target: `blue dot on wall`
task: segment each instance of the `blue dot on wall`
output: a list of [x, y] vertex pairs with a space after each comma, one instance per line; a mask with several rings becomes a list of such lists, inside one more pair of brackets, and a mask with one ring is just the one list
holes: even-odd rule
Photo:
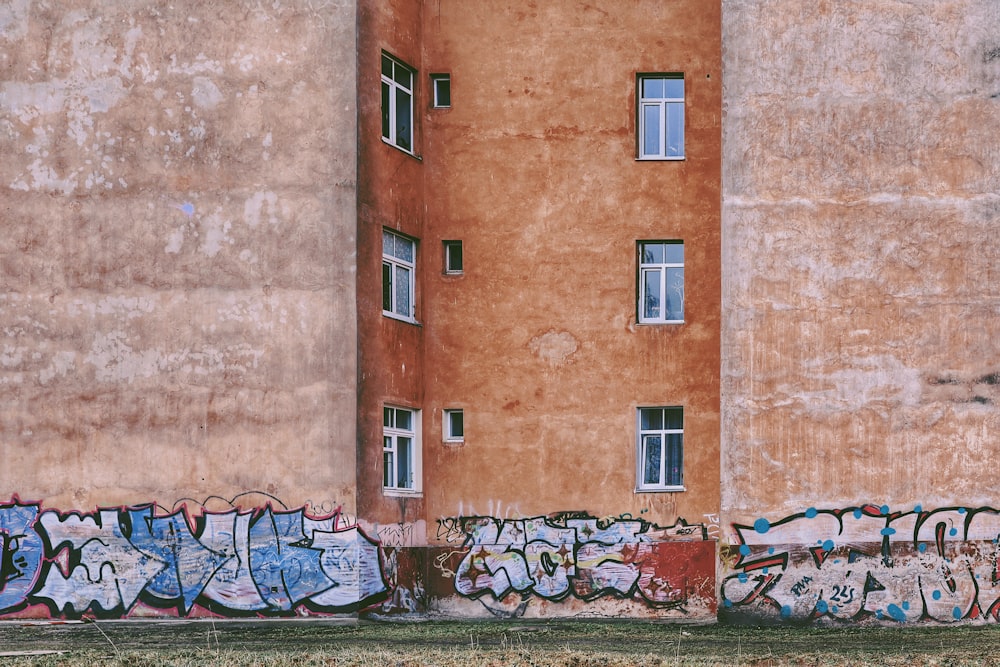
[[888, 505], [884, 505], [880, 507], [881, 514], [885, 515], [889, 514], [890, 509]]
[[805, 512], [805, 516], [810, 519], [816, 517], [818, 512], [817, 512], [816, 508], [812, 507], [809, 507]]
[[951, 528], [949, 531], [949, 535], [952, 536], [954, 536], [958, 534], [958, 532], [956, 528]]
[[749, 556], [751, 552], [751, 550], [749, 546], [744, 544], [745, 545], [741, 545], [739, 551], [742, 556]]
[[855, 519], [860, 519], [862, 516], [862, 511], [860, 508], [856, 508], [853, 513]]
[[822, 546], [825, 551], [829, 551], [833, 550], [835, 545], [833, 541], [834, 540], [826, 540], [823, 544]]
[[958, 508], [957, 511], [959, 514], [963, 514], [966, 513], [966, 508], [962, 507], [960, 508]]
[[732, 602], [731, 600], [727, 599], [725, 599], [723, 603], [726, 608], [731, 607], [733, 603]]
[[780, 612], [782, 618], [789, 618], [792, 613], [792, 608], [788, 605], [783, 605]]
[[757, 532], [762, 534], [767, 532], [770, 528], [770, 524], [768, 520], [764, 518], [759, 518], [754, 522], [754, 527]]
[[907, 610], [909, 610], [910, 606], [910, 605], [909, 601], [904, 601], [902, 604], [902, 609]]
[[962, 611], [959, 607], [955, 606], [953, 610], [952, 614], [955, 619], [961, 619], [963, 615]]
[[816, 604], [816, 610], [820, 613], [825, 614], [828, 610], [828, 603], [824, 600], [819, 600]]
[[927, 547], [928, 546], [924, 543], [920, 543], [918, 546], [918, 550], [922, 553], [926, 551]]
[[892, 619], [899, 621], [905, 621], [906, 617], [904, 611], [898, 606], [894, 604], [890, 604], [887, 609], [887, 612]]
[[189, 216], [194, 215], [195, 208], [193, 204], [189, 202], [185, 202], [178, 208], [184, 213]]
[[887, 528], [884, 528], [880, 531], [883, 536], [889, 536], [895, 534], [896, 530], [894, 528], [890, 527], [885, 527]]
[[934, 600], [938, 600], [940, 599], [942, 595], [940, 590], [937, 590], [933, 591], [932, 596]]
[[831, 612], [835, 614], [839, 611], [839, 607], [837, 605], [833, 605], [832, 607], [831, 605]]
[[748, 580], [748, 576], [746, 573], [742, 572], [738, 574], [738, 580], [742, 583], [746, 583]]
[[914, 507], [914, 512], [918, 513], [922, 512], [922, 505], [919, 504]]
[[768, 554], [773, 554], [775, 551], [774, 547], [769, 547], [768, 550]]

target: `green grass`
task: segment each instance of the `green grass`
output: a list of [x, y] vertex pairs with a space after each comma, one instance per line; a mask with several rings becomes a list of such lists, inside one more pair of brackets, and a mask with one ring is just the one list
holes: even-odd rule
[[822, 665], [840, 667], [850, 665], [1000, 665], [1000, 629], [998, 625], [929, 626], [813, 627], [685, 626], [633, 621], [576, 621], [372, 623], [349, 625], [312, 621], [264, 622], [124, 622], [81, 623], [70, 626], [19, 626], [14, 622], [0, 624], [0, 653], [50, 650], [59, 653], [0, 657], [0, 665], [78, 666], [243, 665], [267, 666], [456, 667], [471, 665], [514, 667], [612, 667], [640, 665]]

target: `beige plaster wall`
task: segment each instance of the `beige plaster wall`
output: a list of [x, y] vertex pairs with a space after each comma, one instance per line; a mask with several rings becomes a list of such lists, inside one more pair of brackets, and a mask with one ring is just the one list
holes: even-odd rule
[[153, 501], [169, 506], [180, 498], [232, 500], [251, 490], [271, 495], [290, 506], [311, 505], [315, 510], [354, 509], [356, 391], [355, 234], [356, 198], [356, 11], [354, 2], [173, 2], [90, 0], [31, 2], [16, 0], [0, 5], [0, 282], [0, 494], [17, 494], [65, 509]]
[[724, 0], [723, 338], [722, 503], [725, 520], [775, 519], [810, 508], [841, 508], [870, 502], [893, 509], [932, 508], [955, 503], [996, 504], [999, 495], [992, 464], [997, 452], [1000, 288], [1000, 243], [995, 232], [1000, 216], [1000, 30], [1000, 4], [983, 0], [893, 2], [768, 0]]

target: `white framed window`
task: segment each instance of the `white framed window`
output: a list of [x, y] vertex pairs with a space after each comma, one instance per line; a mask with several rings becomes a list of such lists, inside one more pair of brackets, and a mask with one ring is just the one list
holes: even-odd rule
[[684, 158], [684, 130], [685, 120], [684, 81], [683, 74], [639, 74], [638, 79], [638, 159], [671, 160], [679, 160]]
[[388, 492], [409, 493], [418, 493], [421, 489], [421, 456], [419, 411], [405, 408], [383, 406], [383, 489]]
[[458, 240], [443, 240], [444, 256], [444, 272], [447, 274], [459, 274], [463, 273], [463, 256], [462, 241]]
[[639, 323], [684, 323], [684, 242], [679, 240], [666, 241], [642, 241], [638, 242], [639, 264], [638, 305]]
[[637, 491], [683, 491], [683, 407], [639, 407], [637, 419]]
[[382, 136], [387, 142], [409, 153], [413, 153], [413, 89], [416, 71], [404, 63], [383, 52], [381, 60]]
[[435, 108], [451, 108], [450, 74], [430, 74], [432, 84], [433, 96], [433, 101], [432, 106]]
[[443, 411], [443, 438], [445, 442], [454, 443], [464, 442], [464, 412], [460, 409], [447, 409]]
[[383, 314], [412, 322], [414, 321], [416, 241], [385, 229], [383, 229], [383, 240], [382, 287]]

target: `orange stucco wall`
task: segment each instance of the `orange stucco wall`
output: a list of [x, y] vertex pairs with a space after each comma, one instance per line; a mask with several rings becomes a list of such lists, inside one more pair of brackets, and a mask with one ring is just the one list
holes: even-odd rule
[[[435, 520], [458, 515], [529, 516], [583, 509], [599, 516], [629, 514], [659, 523], [711, 521], [718, 511], [721, 89], [720, 4], [681, 2], [598, 3], [582, 9], [577, 3], [442, 2], [362, 3], [359, 69], [361, 122], [359, 296], [362, 361], [359, 484], [359, 511], [372, 522], [426, 521], [426, 538], [435, 541]], [[636, 74], [661, 71], [686, 74], [686, 160], [677, 162], [636, 161]], [[638, 406], [677, 405], [685, 407], [685, 492], [636, 494], [635, 410]], [[684, 239], [686, 288], [684, 324], [652, 326], [636, 324], [637, 240]], [[423, 498], [399, 500], [381, 494], [381, 404], [387, 401], [423, 410]], [[381, 227], [394, 227], [419, 239], [418, 326], [383, 318], [378, 303]], [[382, 48], [418, 70], [416, 149], [419, 161], [379, 139], [378, 59]], [[465, 443], [442, 443], [442, 409], [465, 410]], [[430, 109], [429, 73], [451, 74], [452, 108]], [[462, 276], [443, 275], [442, 240], [462, 240], [466, 265]]]

